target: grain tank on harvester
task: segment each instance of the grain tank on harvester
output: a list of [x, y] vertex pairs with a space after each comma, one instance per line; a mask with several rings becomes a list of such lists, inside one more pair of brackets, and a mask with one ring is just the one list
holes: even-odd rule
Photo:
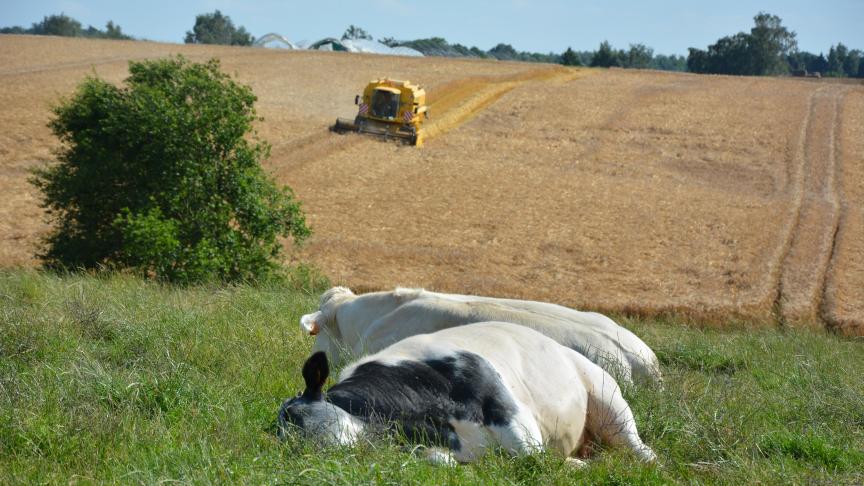
[[422, 122], [428, 118], [428, 108], [425, 103], [425, 90], [407, 81], [385, 79], [372, 80], [366, 87], [361, 95], [355, 96], [355, 103], [358, 107], [358, 112], [354, 120], [339, 118], [331, 129], [336, 132], [355, 132], [372, 134], [384, 138], [400, 139], [417, 146], [422, 145], [423, 141]]

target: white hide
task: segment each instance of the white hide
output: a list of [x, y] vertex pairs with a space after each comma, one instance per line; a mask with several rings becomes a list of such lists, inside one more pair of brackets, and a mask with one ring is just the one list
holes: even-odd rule
[[301, 328], [312, 335], [313, 327], [317, 336], [312, 351], [325, 351], [336, 366], [345, 358], [358, 357], [378, 351], [391, 344], [411, 336], [482, 321], [498, 321], [509, 322], [529, 327], [582, 354], [615, 376], [623, 383], [631, 384], [634, 380], [657, 384], [662, 382], [658, 360], [652, 350], [634, 334], [602, 314], [578, 311], [558, 305], [540, 302], [431, 292], [421, 289], [397, 289], [393, 291], [369, 293], [357, 296], [345, 287], [334, 287], [323, 294], [318, 312], [301, 317]]

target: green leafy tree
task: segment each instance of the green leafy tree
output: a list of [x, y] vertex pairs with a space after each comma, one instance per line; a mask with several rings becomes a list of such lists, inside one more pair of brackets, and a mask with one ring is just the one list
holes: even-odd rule
[[396, 47], [400, 45], [399, 41], [392, 37], [386, 37], [379, 39], [379, 42], [389, 47]]
[[463, 45], [458, 43], [451, 45], [451, 49], [458, 55], [464, 57], [474, 57], [474, 55], [469, 47]]
[[687, 62], [688, 68], [691, 72], [745, 75], [774, 75], [789, 72], [788, 58], [797, 50], [796, 34], [782, 27], [780, 17], [761, 12], [754, 17], [755, 25], [749, 33], [741, 32], [732, 36], [723, 37], [714, 44], [709, 46], [707, 51], [691, 48]]
[[842, 43], [839, 43], [835, 46], [830, 47], [827, 59], [828, 63], [828, 74], [831, 76], [841, 77], [845, 75], [844, 65], [846, 63], [849, 52], [848, 48]]
[[859, 49], [854, 49], [849, 51], [843, 63], [843, 71], [847, 77], [856, 77], [858, 72], [860, 68], [862, 53]]
[[649, 66], [649, 68], [667, 71], [687, 71], [687, 58], [683, 56], [658, 54], [653, 57]]
[[808, 73], [827, 73], [829, 70], [829, 63], [824, 54], [820, 53], [818, 56], [814, 55], [804, 56], [805, 65], [804, 67]]
[[619, 66], [621, 65], [621, 61], [619, 57], [619, 53], [612, 48], [609, 42], [604, 40], [600, 45], [598, 49], [593, 55], [590, 66], [593, 67], [608, 67]]
[[30, 34], [29, 29], [25, 29], [20, 26], [14, 26], [10, 27], [6, 27], [0, 28], [0, 34]]
[[568, 66], [581, 66], [582, 63], [578, 55], [572, 48], [568, 47], [566, 51], [562, 54], [561, 59], [561, 64]]
[[488, 51], [488, 55], [495, 58], [499, 60], [514, 60], [518, 58], [519, 54], [511, 45], [507, 44], [499, 43]]
[[751, 29], [748, 41], [749, 71], [745, 74], [762, 75], [776, 75], [788, 72], [787, 55], [793, 52], [797, 49], [796, 33], [787, 29], [782, 25], [782, 21], [778, 16], [769, 14], [765, 12], [761, 12], [754, 17], [755, 26]]
[[444, 38], [434, 37], [435, 38], [418, 39], [401, 43], [400, 45], [408, 47], [417, 50], [426, 56], [447, 56], [451, 55], [452, 48]]
[[61, 13], [58, 15], [52, 15], [44, 17], [42, 21], [38, 23], [34, 23], [30, 29], [32, 34], [39, 35], [51, 35], [71, 37], [81, 36], [83, 31], [81, 23], [76, 20]]
[[469, 51], [472, 56], [484, 58], [488, 57], [488, 54], [479, 48], [475, 46], [472, 46], [469, 50]]
[[653, 58], [653, 50], [643, 44], [631, 44], [629, 49], [624, 56], [623, 66], [629, 68], [644, 69], [649, 67]]
[[54, 224], [40, 256], [49, 268], [129, 267], [144, 275], [183, 283], [215, 279], [229, 281], [265, 277], [277, 268], [282, 236], [299, 242], [309, 235], [301, 209], [290, 188], [279, 188], [264, 173], [259, 162], [269, 154], [269, 146], [250, 134], [256, 115], [253, 105], [256, 98], [249, 87], [237, 83], [220, 71], [217, 59], [203, 64], [176, 58], [129, 63], [130, 75], [121, 88], [96, 78], [89, 78], [80, 85], [75, 95], [55, 108], [50, 126], [62, 143], [57, 163], [37, 171], [31, 180], [43, 193], [43, 204]]
[[218, 9], [211, 13], [196, 16], [196, 21], [192, 31], [187, 31], [185, 39], [185, 43], [190, 44], [209, 44], [232, 45], [248, 46], [253, 44], [255, 38], [247, 32], [243, 26], [236, 28], [230, 18], [222, 14]]
[[787, 56], [787, 60], [790, 70], [802, 74], [808, 72], [819, 71], [819, 69], [814, 69], [815, 64], [819, 56], [805, 51], [796, 51]]
[[341, 38], [342, 40], [355, 39], [372, 40], [373, 38], [368, 32], [361, 28], [353, 25], [350, 25], [346, 30]]
[[113, 39], [130, 39], [130, 36], [123, 33], [121, 27], [113, 23], [113, 21], [108, 21], [103, 36], [104, 38]]
[[53, 35], [71, 37], [84, 37], [118, 39], [131, 39], [131, 37], [123, 33], [119, 25], [115, 25], [112, 21], [108, 21], [105, 32], [89, 25], [87, 29], [83, 29], [81, 23], [74, 19], [69, 17], [64, 14], [45, 16], [41, 22], [32, 24], [31, 28], [28, 29], [18, 26], [0, 29], [0, 33], [24, 34], [39, 35]]
[[826, 56], [822, 53], [816, 58], [813, 64], [813, 71], [818, 72], [822, 74], [827, 74], [830, 70], [830, 65]]
[[707, 51], [700, 49], [690, 47], [692, 48], [688, 48], [687, 65], [688, 71], [696, 73], [711, 73], [711, 66], [712, 62]]

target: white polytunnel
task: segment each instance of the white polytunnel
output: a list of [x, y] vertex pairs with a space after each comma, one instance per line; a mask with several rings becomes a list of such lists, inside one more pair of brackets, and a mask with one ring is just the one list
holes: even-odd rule
[[279, 48], [297, 50], [312, 50], [369, 53], [387, 55], [414, 56], [424, 56], [420, 51], [406, 47], [391, 47], [377, 41], [364, 39], [340, 39], [329, 37], [310, 43], [303, 41], [293, 42], [282, 35], [274, 33], [269, 33], [256, 40], [254, 45], [258, 47]]

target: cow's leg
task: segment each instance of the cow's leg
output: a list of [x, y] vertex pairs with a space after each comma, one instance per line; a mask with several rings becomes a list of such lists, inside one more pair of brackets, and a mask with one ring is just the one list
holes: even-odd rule
[[461, 463], [466, 463], [474, 461], [483, 455], [493, 439], [488, 428], [479, 423], [470, 421], [451, 419], [449, 423], [453, 427], [457, 440], [451, 441], [452, 453], [454, 458]]
[[497, 444], [512, 454], [519, 455], [536, 453], [543, 450], [543, 440], [541, 431], [532, 413], [523, 404], [518, 404], [518, 411], [507, 424], [489, 424], [488, 429]]
[[573, 457], [569, 457], [565, 458], [565, 464], [571, 467], [579, 469], [584, 467], [588, 464], [586, 462], [580, 459]]
[[661, 390], [663, 389], [663, 380], [658, 359], [650, 350], [640, 353], [628, 353], [627, 357], [631, 365], [633, 380], [641, 384], [646, 385], [653, 386]]
[[424, 449], [424, 455], [425, 459], [434, 465], [439, 466], [455, 466], [458, 464], [452, 452], [446, 449], [434, 447]]
[[613, 446], [630, 448], [642, 461], [651, 462], [656, 461], [656, 455], [639, 437], [633, 413], [623, 396], [617, 384], [606, 375], [603, 383], [596, 383], [588, 398], [588, 412], [586, 426], [591, 434], [601, 442]]
[[458, 438], [458, 442], [452, 450], [453, 456], [459, 462], [471, 462], [482, 456], [490, 445], [498, 445], [511, 454], [519, 455], [535, 453], [543, 450], [542, 436], [539, 427], [534, 418], [527, 408], [520, 404], [517, 413], [513, 415], [507, 423], [485, 425], [471, 421], [453, 420], [449, 422]]

